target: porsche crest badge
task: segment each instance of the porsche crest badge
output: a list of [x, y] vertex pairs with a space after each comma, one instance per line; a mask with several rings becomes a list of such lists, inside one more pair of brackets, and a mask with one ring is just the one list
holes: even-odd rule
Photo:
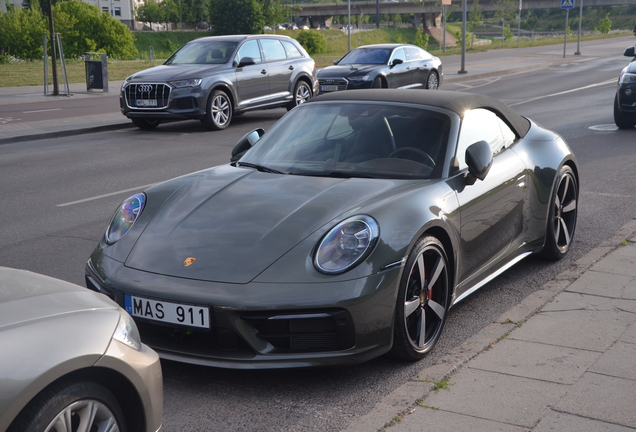
[[192, 265], [196, 260], [197, 259], [193, 257], [189, 257], [184, 260], [183, 265], [184, 267], [188, 267]]

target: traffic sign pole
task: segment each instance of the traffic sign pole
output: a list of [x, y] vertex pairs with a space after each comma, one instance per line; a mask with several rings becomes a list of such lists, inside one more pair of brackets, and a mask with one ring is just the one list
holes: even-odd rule
[[578, 35], [577, 44], [577, 51], [573, 54], [577, 55], [581, 55], [580, 48], [580, 43], [582, 31], [581, 29], [583, 13], [583, 0], [580, 0], [579, 11]]

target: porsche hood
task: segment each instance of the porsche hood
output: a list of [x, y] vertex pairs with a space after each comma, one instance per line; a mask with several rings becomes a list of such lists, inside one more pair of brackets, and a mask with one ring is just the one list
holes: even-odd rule
[[[250, 169], [222, 166], [194, 174], [192, 180], [177, 190], [153, 215], [128, 256], [125, 265], [140, 270], [177, 277], [228, 283], [248, 283], [295, 246], [324, 225], [327, 230], [337, 223], [346, 211], [354, 208], [356, 214], [364, 202], [395, 187], [397, 181], [377, 179], [343, 179], [262, 173]], [[148, 192], [148, 204], [154, 199], [151, 188]]]

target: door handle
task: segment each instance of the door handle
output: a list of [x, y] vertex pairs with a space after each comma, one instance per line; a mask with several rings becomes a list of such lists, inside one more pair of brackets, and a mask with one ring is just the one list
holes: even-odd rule
[[290, 70], [294, 70], [294, 66], [292, 65], [290, 65], [288, 69]]
[[262, 71], [261, 69], [261, 74], [266, 75], [267, 74], [267, 70], [263, 69]]

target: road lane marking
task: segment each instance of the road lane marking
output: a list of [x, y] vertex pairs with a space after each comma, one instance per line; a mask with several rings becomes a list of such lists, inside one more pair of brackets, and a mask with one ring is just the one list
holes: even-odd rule
[[590, 85], [569, 90], [537, 97], [514, 103], [506, 104], [510, 107], [542, 99], [566, 94], [578, 91], [605, 85], [612, 84], [616, 84], [616, 79], [612, 79], [607, 81]]
[[58, 207], [63, 207], [82, 203], [100, 199], [112, 196], [129, 192], [142, 190], [155, 185], [159, 183], [147, 184], [149, 185], [140, 186], [124, 190], [122, 190], [110, 193], [92, 197], [79, 200], [75, 201], [56, 205]]
[[27, 111], [23, 111], [23, 113], [36, 113], [43, 112], [54, 111], [63, 110], [60, 108], [56, 108], [54, 109], [47, 109], [39, 110]]

